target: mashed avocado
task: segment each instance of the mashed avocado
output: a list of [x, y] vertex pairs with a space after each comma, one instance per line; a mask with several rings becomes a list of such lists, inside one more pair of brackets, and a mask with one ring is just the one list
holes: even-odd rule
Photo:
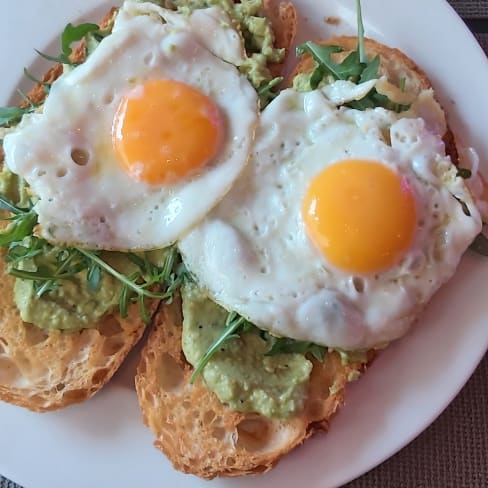
[[[37, 297], [33, 281], [20, 279], [16, 279], [14, 287], [14, 298], [23, 321], [35, 324], [40, 328], [72, 331], [94, 326], [101, 317], [115, 308], [118, 304], [121, 288], [120, 283], [106, 274], [102, 274], [100, 290], [94, 291], [90, 290], [87, 285], [86, 272], [83, 271], [65, 280], [53, 289], [45, 293], [41, 297]], [[39, 264], [31, 260], [24, 262], [25, 269], [31, 266], [35, 268], [41, 267], [55, 269], [52, 260], [54, 253], [38, 257]]]
[[[207, 386], [217, 395], [220, 400], [236, 411], [257, 412], [270, 417], [286, 418], [300, 410], [304, 404], [309, 377], [312, 369], [312, 363], [301, 354], [279, 354], [267, 357], [268, 344], [258, 333], [248, 332], [226, 343], [212, 358], [204, 369], [202, 374]], [[186, 285], [182, 288], [183, 310], [183, 336], [182, 345], [185, 356], [190, 363], [195, 366], [224, 328], [227, 312], [209, 299], [194, 285]]]
[[239, 3], [235, 3], [231, 0], [169, 0], [161, 2], [166, 8], [175, 8], [180, 11], [189, 12], [195, 9], [217, 6], [223, 9], [239, 27], [245, 43], [247, 58], [244, 64], [238, 68], [246, 75], [255, 88], [269, 82], [273, 77], [267, 66], [270, 63], [278, 63], [282, 61], [285, 55], [284, 49], [277, 49], [273, 47], [274, 37], [270, 22], [267, 18], [261, 16], [262, 0], [243, 0]]
[[[85, 269], [75, 275], [61, 281], [52, 289], [37, 297], [35, 284], [32, 280], [16, 279], [14, 287], [14, 299], [23, 320], [45, 329], [52, 329], [72, 331], [96, 326], [97, 321], [106, 314], [112, 312], [119, 304], [120, 295], [122, 291], [122, 283], [103, 271], [99, 288], [95, 291], [89, 288]], [[60, 248], [52, 247], [50, 251], [22, 261], [21, 268], [30, 271], [45, 270], [50, 276], [56, 268], [56, 257]], [[101, 255], [102, 259], [124, 275], [129, 276], [138, 270], [137, 266], [127, 258], [124, 253], [112, 252], [106, 252]], [[167, 249], [146, 252], [146, 256], [153, 265], [161, 266], [165, 259]]]
[[0, 194], [4, 196], [12, 202], [16, 202], [18, 205], [23, 206], [27, 205], [28, 197], [25, 184], [23, 180], [13, 173], [11, 172], [4, 166], [0, 172]]

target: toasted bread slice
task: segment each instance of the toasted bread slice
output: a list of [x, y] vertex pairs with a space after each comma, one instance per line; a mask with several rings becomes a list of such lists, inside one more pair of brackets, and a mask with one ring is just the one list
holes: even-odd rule
[[[44, 330], [31, 324], [23, 322], [14, 301], [13, 292], [14, 278], [6, 274], [4, 261], [0, 257], [0, 273], [2, 277], [0, 285], [0, 399], [39, 412], [58, 409], [89, 398], [97, 392], [113, 375], [132, 348], [142, 336], [145, 326], [139, 315], [138, 307], [134, 305], [130, 307], [128, 317], [123, 319], [117, 314], [107, 315], [91, 328], [76, 332], [67, 332]], [[43, 103], [46, 94], [42, 84], [37, 84], [27, 95], [34, 104]], [[56, 65], [43, 76], [43, 82], [51, 83], [63, 73], [62, 65]], [[83, 62], [85, 55], [85, 44], [81, 43], [72, 54], [72, 60], [78, 63]], [[102, 27], [107, 25], [113, 16], [113, 8], [101, 22]], [[4, 153], [0, 150], [0, 164]], [[156, 302], [150, 306], [155, 310]]]
[[221, 403], [213, 392], [208, 389], [200, 377], [192, 386], [189, 382], [193, 367], [186, 361], [181, 348], [182, 320], [180, 301], [176, 301], [171, 305], [162, 307], [156, 317], [155, 327], [143, 351], [136, 377], [136, 387], [145, 425], [149, 426], [156, 436], [155, 445], [164, 452], [178, 470], [209, 479], [219, 476], [234, 476], [264, 472], [272, 468], [282, 456], [301, 443], [318, 429], [326, 430], [330, 418], [343, 402], [345, 386], [351, 376], [361, 372], [364, 366], [361, 362], [343, 365], [337, 353], [328, 353], [323, 363], [312, 359], [314, 365], [311, 376], [305, 410], [287, 420], [272, 419], [258, 414], [235, 412]]
[[[336, 352], [329, 353], [323, 363], [313, 360], [313, 367], [305, 406], [302, 412], [287, 420], [270, 419], [258, 414], [238, 413], [223, 405], [200, 378], [193, 386], [188, 382], [193, 368], [186, 361], [181, 348], [181, 329], [182, 319], [180, 306], [176, 301], [173, 305], [161, 308], [156, 317], [155, 326], [143, 351], [136, 378], [136, 387], [144, 421], [156, 436], [155, 446], [164, 452], [178, 470], [207, 478], [265, 472], [274, 466], [282, 456], [301, 443], [317, 430], [327, 430], [331, 418], [344, 402], [345, 388], [349, 379], [356, 378], [375, 357], [376, 352], [372, 350], [367, 353], [367, 363], [343, 364]], [[381, 55], [381, 71], [394, 83], [405, 77], [410, 90], [417, 93], [432, 86], [429, 80], [416, 64], [401, 52], [368, 39], [366, 45], [368, 55]], [[347, 52], [356, 48], [357, 37], [340, 37], [329, 40], [327, 44], [341, 45]], [[310, 56], [304, 56], [299, 62], [293, 74], [308, 72], [314, 67]], [[446, 139], [446, 151], [455, 159], [456, 151], [452, 135], [449, 130]]]
[[[122, 318], [117, 314], [106, 315], [92, 328], [74, 332], [48, 331], [22, 321], [13, 298], [14, 277], [4, 274], [0, 284], [0, 399], [36, 411], [46, 411], [58, 409], [90, 398], [111, 378], [131, 349], [141, 337], [145, 328], [136, 305], [131, 307], [127, 318]], [[0, 273], [5, 273], [5, 263], [0, 260]]]

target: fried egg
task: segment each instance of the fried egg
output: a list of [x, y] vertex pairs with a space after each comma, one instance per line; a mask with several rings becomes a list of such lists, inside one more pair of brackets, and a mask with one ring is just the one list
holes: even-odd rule
[[231, 191], [211, 213], [179, 243], [186, 266], [213, 299], [227, 309], [236, 311], [259, 327], [276, 335], [349, 350], [380, 346], [404, 334], [419, 312], [435, 292], [454, 272], [463, 253], [481, 227], [480, 216], [465, 185], [445, 152], [441, 136], [445, 123], [441, 110], [432, 110], [430, 120], [418, 116], [430, 105], [437, 105], [430, 91], [424, 92], [406, 113], [399, 114], [379, 108], [362, 111], [336, 106], [325, 95], [338, 91], [328, 87], [326, 91], [299, 92], [284, 90], [262, 114], [250, 163]]
[[196, 11], [190, 16], [184, 16], [149, 3], [126, 2], [118, 13], [111, 35], [105, 38], [83, 64], [67, 72], [54, 83], [41, 112], [25, 116], [18, 128], [5, 137], [3, 145], [8, 168], [25, 179], [38, 200], [34, 208], [39, 216], [40, 234], [51, 242], [82, 247], [117, 250], [161, 248], [170, 244], [202, 218], [226, 193], [247, 162], [253, 137], [258, 108], [256, 91], [236, 67], [244, 59], [242, 41], [226, 13], [216, 7]]

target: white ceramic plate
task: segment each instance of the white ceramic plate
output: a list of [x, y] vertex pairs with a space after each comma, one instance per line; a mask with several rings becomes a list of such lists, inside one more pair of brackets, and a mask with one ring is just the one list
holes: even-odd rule
[[[367, 471], [403, 447], [431, 423], [455, 396], [474, 370], [488, 346], [487, 299], [488, 261], [470, 254], [465, 257], [455, 278], [435, 297], [413, 332], [384, 352], [360, 381], [349, 388], [346, 406], [334, 420], [328, 435], [318, 435], [290, 455], [271, 473], [257, 478], [206, 482], [174, 471], [167, 460], [152, 445], [152, 435], [141, 423], [133, 382], [137, 350], [129, 359], [110, 384], [91, 401], [56, 413], [40, 415], [0, 403], [0, 473], [29, 488], [84, 488], [88, 486], [117, 486], [121, 488], [174, 486], [191, 487], [297, 486], [305, 480], [309, 488], [337, 486]], [[364, 0], [363, 6], [367, 35], [401, 49], [414, 58], [432, 79], [440, 99], [448, 111], [451, 124], [463, 144], [474, 146], [482, 156], [488, 155], [486, 132], [488, 107], [488, 63], [486, 57], [462, 22], [444, 0], [389, 0]], [[2, 75], [0, 79], [0, 105], [8, 102], [18, 84], [24, 65], [40, 75], [47, 65], [33, 54], [33, 47], [56, 54], [58, 48], [58, 35], [68, 21], [97, 21], [111, 4], [105, 0], [16, 0], [3, 9], [0, 36]], [[294, 0], [301, 14], [299, 41], [326, 37], [331, 34], [355, 31], [355, 2], [351, 0], [316, 2], [312, 0]], [[335, 27], [324, 23], [324, 16], [337, 16], [343, 20]]]

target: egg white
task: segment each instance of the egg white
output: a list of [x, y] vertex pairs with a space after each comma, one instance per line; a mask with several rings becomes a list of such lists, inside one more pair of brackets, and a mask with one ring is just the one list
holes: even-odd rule
[[[277, 335], [350, 350], [379, 346], [404, 334], [420, 310], [435, 292], [454, 272], [462, 254], [480, 229], [481, 224], [479, 214], [463, 181], [445, 153], [440, 133], [445, 124], [440, 109], [427, 121], [418, 116], [426, 106], [435, 105], [431, 91], [424, 92], [408, 113], [399, 114], [380, 108], [358, 111], [343, 107], [339, 109], [319, 90], [307, 93], [285, 90], [263, 111], [250, 163], [229, 194], [179, 245], [187, 267], [210, 296], [227, 309], [236, 311], [258, 326]], [[338, 269], [329, 263], [308, 238], [301, 213], [301, 202], [310, 182], [325, 166], [350, 158], [377, 160], [407, 179], [415, 193], [418, 221], [414, 242], [406, 254], [396, 265], [385, 271], [359, 276]], [[465, 203], [471, 215], [466, 215], [458, 199]]]
[[[233, 28], [227, 14], [218, 8], [197, 10], [190, 17], [163, 9], [151, 3], [126, 2], [118, 13], [112, 33], [104, 39], [85, 63], [66, 73], [53, 85], [41, 112], [25, 116], [17, 128], [6, 136], [3, 144], [7, 168], [25, 178], [37, 200], [35, 209], [39, 216], [40, 234], [53, 243], [92, 248], [117, 250], [162, 248], [170, 244], [202, 218], [226, 193], [247, 162], [257, 117], [257, 94], [248, 81], [230, 62], [238, 64], [243, 54], [242, 38]], [[202, 171], [180, 183], [164, 186], [147, 184], [130, 178], [118, 162], [111, 143], [111, 132], [114, 115], [122, 97], [145, 80], [168, 78], [189, 84], [212, 98], [222, 112], [225, 122], [225, 141], [216, 159]], [[78, 165], [72, 155], [74, 150], [87, 156], [88, 164]], [[183, 138], [191, 139], [191, 134], [182, 134]]]

